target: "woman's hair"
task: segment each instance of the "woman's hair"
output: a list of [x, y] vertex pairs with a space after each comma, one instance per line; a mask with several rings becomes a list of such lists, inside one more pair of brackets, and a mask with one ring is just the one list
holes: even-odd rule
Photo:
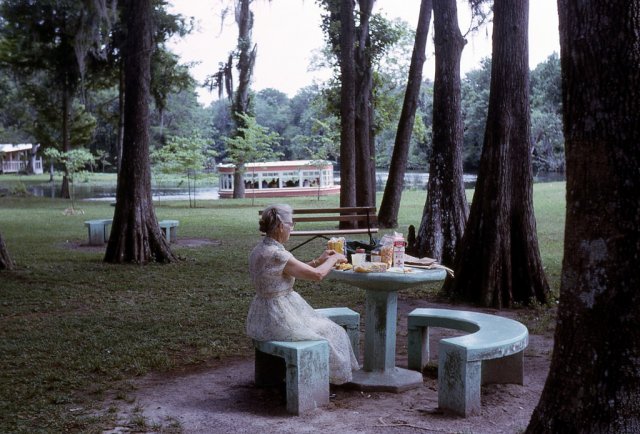
[[284, 204], [268, 205], [262, 212], [259, 224], [260, 231], [269, 234], [273, 233], [279, 222], [290, 221], [293, 213], [292, 208], [288, 205]]

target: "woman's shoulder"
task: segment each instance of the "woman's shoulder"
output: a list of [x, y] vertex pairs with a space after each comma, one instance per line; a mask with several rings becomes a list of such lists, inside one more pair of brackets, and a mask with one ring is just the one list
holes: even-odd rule
[[281, 260], [284, 259], [288, 259], [293, 255], [285, 249], [282, 245], [274, 241], [270, 242], [270, 239], [264, 239], [255, 246], [250, 255], [250, 257], [264, 257], [277, 259]]

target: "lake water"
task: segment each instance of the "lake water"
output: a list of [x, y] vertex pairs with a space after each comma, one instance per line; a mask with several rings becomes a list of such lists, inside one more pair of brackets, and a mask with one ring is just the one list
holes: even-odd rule
[[[95, 186], [80, 184], [75, 187], [76, 198], [82, 200], [115, 201], [116, 186]], [[154, 200], [187, 200], [190, 196], [187, 188], [172, 187], [152, 187]], [[406, 173], [404, 188], [410, 190], [427, 190], [428, 173]], [[55, 198], [59, 193], [60, 185], [47, 183], [27, 187], [28, 191], [37, 196]], [[219, 200], [218, 187], [209, 186], [196, 187], [195, 194], [195, 200]], [[565, 180], [563, 173], [542, 173], [534, 176], [534, 182], [552, 182]], [[388, 176], [387, 172], [376, 172], [376, 191], [382, 192]], [[465, 188], [474, 188], [476, 179], [476, 174], [464, 174]], [[339, 185], [339, 173], [336, 173], [335, 183]], [[190, 195], [193, 199], [193, 189]]]
[[[81, 200], [104, 201], [115, 201], [116, 191], [116, 186], [95, 186], [79, 184], [75, 188], [75, 197]], [[189, 197], [189, 192], [187, 188], [156, 187], [152, 189], [153, 200], [187, 200]], [[54, 198], [58, 196], [60, 188], [60, 184], [42, 184], [27, 187], [28, 191], [37, 196]], [[212, 200], [219, 199], [218, 192], [218, 187], [198, 187], [195, 192], [195, 196], [196, 200]], [[194, 193], [192, 189], [191, 196], [193, 198]]]

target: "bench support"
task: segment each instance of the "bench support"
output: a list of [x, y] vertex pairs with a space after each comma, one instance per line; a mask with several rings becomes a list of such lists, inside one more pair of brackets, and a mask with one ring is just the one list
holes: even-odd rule
[[179, 225], [179, 221], [175, 220], [164, 220], [159, 222], [159, 225], [165, 236], [165, 237], [170, 244], [176, 241], [177, 233], [177, 228]]
[[269, 386], [276, 385], [284, 379], [286, 383], [286, 406], [288, 412], [298, 415], [329, 403], [329, 350], [327, 341], [299, 341], [295, 342], [273, 341], [254, 341], [255, 351], [255, 382], [257, 386]]
[[107, 227], [112, 224], [112, 219], [97, 219], [95, 220], [91, 220], [83, 222], [88, 229], [88, 245], [101, 245], [105, 244], [108, 240], [110, 233]]
[[482, 361], [482, 384], [524, 384], [524, 350], [520, 352], [495, 359], [485, 360]]
[[481, 361], [467, 361], [465, 348], [447, 345], [439, 345], [438, 384], [438, 404], [440, 408], [450, 410], [466, 417], [480, 412], [481, 398]]
[[338, 307], [334, 308], [327, 308], [315, 309], [316, 312], [331, 320], [345, 329], [356, 357], [359, 358], [359, 348], [360, 332], [359, 328], [360, 322], [360, 314], [346, 307]]
[[329, 238], [323, 235], [315, 235], [313, 236], [301, 243], [295, 246], [289, 250], [291, 252], [301, 247], [314, 240], [318, 238], [322, 238], [328, 240], [329, 240]]

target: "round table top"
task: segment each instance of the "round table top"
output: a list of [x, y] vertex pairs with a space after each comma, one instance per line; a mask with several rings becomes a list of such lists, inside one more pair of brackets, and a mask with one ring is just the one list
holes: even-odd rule
[[367, 273], [355, 272], [352, 270], [342, 271], [333, 269], [325, 279], [341, 281], [360, 288], [368, 290], [385, 291], [394, 291], [409, 288], [423, 283], [444, 280], [447, 272], [443, 269], [426, 269], [407, 267], [406, 268], [412, 271], [406, 272], [395, 272], [391, 271], [376, 273]]

